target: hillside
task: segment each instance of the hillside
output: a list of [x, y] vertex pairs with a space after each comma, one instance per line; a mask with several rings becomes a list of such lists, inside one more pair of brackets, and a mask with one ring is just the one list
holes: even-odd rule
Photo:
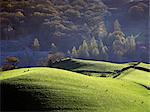
[[[34, 45], [35, 39], [39, 43], [38, 50], [38, 54], [40, 55], [44, 52], [53, 52], [52, 45], [56, 45], [57, 50], [55, 51], [64, 53], [66, 57], [80, 58], [84, 59], [105, 60], [105, 61], [122, 62], [138, 61], [145, 62], [149, 63], [148, 54], [149, 43], [148, 42], [148, 9], [149, 5], [147, 0], [142, 1], [116, 0], [66, 0], [27, 0], [1, 0], [0, 5], [0, 22], [1, 36], [0, 40], [1, 42], [0, 47], [2, 54], [1, 58], [6, 58], [8, 56], [12, 55], [20, 58], [22, 64], [23, 63], [26, 61], [25, 58], [31, 60], [32, 60], [32, 66], [36, 66], [37, 63], [31, 58], [37, 58], [37, 60], [40, 60], [38, 56], [33, 56], [31, 52], [35, 50]], [[73, 50], [77, 50], [76, 55], [73, 55]], [[25, 55], [17, 55], [21, 52], [21, 53]], [[26, 64], [23, 64], [21, 66], [26, 66]], [[47, 57], [43, 56], [42, 59]], [[2, 59], [2, 64], [4, 63]]]
[[[51, 42], [54, 42], [55, 44], [59, 44], [59, 47], [64, 46], [63, 42], [69, 42], [73, 44], [77, 44], [79, 41], [89, 37], [89, 30], [93, 29], [98, 23], [102, 22], [104, 16], [107, 10], [106, 6], [100, 1], [102, 0], [78, 0], [74, 1], [70, 0], [59, 0], [59, 2], [56, 0], [22, 0], [20, 1], [16, 0], [10, 1], [12, 0], [5, 1], [7, 0], [2, 0], [0, 3], [1, 8], [0, 9], [1, 30], [2, 40], [13, 40], [25, 38], [31, 35], [30, 39], [38, 38], [41, 41], [42, 45], [42, 49], [47, 50]], [[65, 48], [69, 46], [68, 44]]]
[[122, 73], [123, 74], [119, 76], [118, 79], [123, 79], [132, 81], [140, 84], [145, 86], [150, 87], [150, 81], [149, 83], [150, 77], [150, 73], [149, 72], [145, 72], [140, 70], [139, 70], [132, 69], [128, 70]]
[[[136, 63], [137, 62], [133, 62], [122, 64], [118, 64], [109, 62], [97, 61], [86, 60], [72, 59], [66, 59], [58, 63], [54, 64], [53, 67], [58, 68], [69, 70], [76, 72], [82, 73], [86, 75], [101, 77], [112, 77], [116, 75], [118, 74], [114, 72], [130, 66]], [[128, 80], [141, 84], [145, 86], [150, 86], [149, 79], [150, 79], [149, 72], [143, 71], [145, 70], [140, 70], [135, 68], [131, 68], [124, 71], [120, 74], [119, 74], [117, 78], [119, 79], [123, 79]], [[136, 67], [140, 67], [144, 68], [149, 69], [150, 64], [141, 63]]]
[[148, 90], [141, 86], [127, 81], [107, 78], [107, 79], [86, 76], [79, 74], [63, 70], [51, 68], [22, 68], [24, 69], [19, 69], [3, 72], [2, 72], [0, 76], [2, 93], [2, 105], [2, 109], [5, 110], [42, 110], [46, 110], [54, 112], [84, 112], [82, 111], [91, 112], [107, 112], [111, 110], [113, 112], [142, 112], [140, 111], [148, 112]]
[[70, 58], [66, 59], [63, 60], [59, 63], [54, 64], [52, 67], [64, 69], [69, 70], [74, 70], [72, 71], [77, 70], [86, 70], [101, 71], [111, 71], [121, 69], [124, 67], [126, 67], [130, 65], [128, 64], [118, 64], [109, 62], [97, 61], [88, 60], [72, 59], [68, 59]]

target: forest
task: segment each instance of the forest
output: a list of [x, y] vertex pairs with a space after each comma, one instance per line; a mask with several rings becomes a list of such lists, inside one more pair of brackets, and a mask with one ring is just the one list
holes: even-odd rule
[[[1, 44], [0, 44], [2, 55], [1, 54], [2, 59], [1, 63], [3, 64], [6, 57], [15, 56], [20, 59], [20, 66], [38, 66], [41, 60], [45, 60], [48, 56], [49, 53], [54, 54], [57, 52], [62, 54], [66, 57], [97, 60], [106, 61], [116, 62], [120, 63], [132, 61], [140, 61], [149, 63], [148, 52], [149, 46], [148, 41], [148, 25], [144, 25], [148, 23], [148, 7], [147, 0], [140, 2], [136, 1], [131, 3], [126, 1], [122, 0], [122, 4], [117, 6], [108, 0], [45, 0], [20, 0], [22, 1], [14, 0], [13, 2], [10, 0], [2, 0], [1, 5], [0, 11], [1, 31]], [[129, 12], [121, 16], [117, 16], [122, 12], [122, 13]], [[131, 26], [132, 23], [138, 24], [136, 28], [134, 24]], [[137, 21], [135, 17], [139, 19]]]

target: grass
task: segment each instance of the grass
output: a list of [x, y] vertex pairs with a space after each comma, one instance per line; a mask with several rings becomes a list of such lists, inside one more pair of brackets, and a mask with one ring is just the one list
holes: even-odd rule
[[2, 110], [28, 110], [41, 111], [45, 110], [55, 112], [149, 112], [149, 102], [148, 98], [149, 98], [148, 90], [141, 86], [137, 84], [124, 80], [120, 80], [108, 78], [101, 78], [85, 76], [80, 74], [64, 70], [57, 69], [53, 68], [23, 68], [9, 71], [1, 72], [0, 78], [2, 93]]
[[87, 70], [102, 71], [112, 71], [124, 68], [125, 67], [129, 66], [128, 62], [127, 64], [118, 64], [109, 62], [95, 61], [88, 60], [72, 59], [66, 59], [62, 61], [62, 62], [54, 64], [53, 67], [58, 68], [69, 70], [74, 70], [72, 71], [81, 70]]
[[[123, 64], [118, 64], [109, 62], [95, 61], [86, 60], [72, 59], [64, 59], [62, 62], [54, 64], [53, 67], [55, 68], [59, 68], [68, 70], [72, 71], [77, 72], [81, 70], [89, 70], [103, 72], [114, 72], [114, 70], [121, 70], [123, 68], [130, 66], [134, 64], [136, 64], [136, 62], [125, 63]], [[148, 72], [147, 72], [140, 70], [132, 69], [130, 69], [126, 71], [121, 74], [121, 77], [124, 77], [120, 79], [125, 79], [142, 84], [147, 86], [150, 85], [149, 83], [148, 85], [148, 80], [150, 80], [149, 77], [150, 77]], [[97, 77], [107, 76], [105, 77], [114, 77], [112, 76], [116, 74], [108, 74], [104, 75], [101, 73], [94, 73], [90, 72], [86, 72], [83, 74]], [[150, 64], [141, 63], [137, 66], [147, 68], [149, 69]]]
[[142, 63], [141, 63], [137, 66], [143, 67], [149, 69], [150, 69], [150, 64]]
[[126, 71], [122, 73], [123, 74], [118, 77], [120, 79], [129, 80], [143, 85], [148, 86], [150, 87], [150, 73], [148, 72], [142, 71], [140, 70], [130, 69]]

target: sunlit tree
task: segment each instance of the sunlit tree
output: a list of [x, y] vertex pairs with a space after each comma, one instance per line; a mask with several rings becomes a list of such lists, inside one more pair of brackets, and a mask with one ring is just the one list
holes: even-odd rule
[[98, 45], [95, 38], [93, 37], [90, 42], [90, 52], [93, 57], [99, 55], [99, 52]]
[[113, 46], [112, 44], [114, 54], [120, 59], [124, 54], [126, 52], [125, 47], [125, 43], [123, 43], [123, 42], [119, 40], [116, 40], [113, 42]]
[[86, 58], [90, 56], [89, 51], [88, 45], [85, 39], [82, 44], [82, 45], [79, 46], [79, 51], [78, 49], [79, 53], [79, 56], [82, 57]]
[[135, 37], [132, 35], [126, 38], [126, 40], [125, 47], [128, 52], [133, 52], [134, 51], [136, 47], [136, 44]]
[[78, 56], [78, 52], [75, 46], [72, 48], [72, 54], [71, 52], [72, 57], [77, 58]]
[[105, 25], [104, 22], [100, 22], [98, 28], [98, 37], [99, 37], [103, 38], [107, 36], [107, 32], [108, 33]]
[[51, 52], [56, 53], [57, 52], [57, 48], [55, 44], [53, 42], [51, 45]]
[[39, 38], [35, 38], [33, 42], [33, 48], [34, 50], [38, 50], [40, 46], [40, 43], [38, 39]]
[[101, 50], [101, 59], [106, 60], [108, 59], [108, 50], [107, 46], [103, 46]]

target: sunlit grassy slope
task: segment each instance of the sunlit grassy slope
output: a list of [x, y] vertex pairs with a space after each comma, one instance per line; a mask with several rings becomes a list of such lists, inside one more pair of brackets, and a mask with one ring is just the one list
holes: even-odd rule
[[150, 64], [142, 63], [141, 63], [137, 66], [143, 67], [149, 69], [150, 69]]
[[143, 85], [148, 86], [150, 87], [150, 73], [148, 72], [147, 72], [140, 70], [130, 69], [126, 71], [121, 74], [118, 78], [120, 79], [124, 79], [132, 81]]
[[54, 112], [149, 112], [148, 97], [148, 90], [141, 86], [137, 84], [127, 81], [108, 78], [101, 78], [85, 76], [80, 74], [67, 71], [58, 69], [50, 68], [25, 68], [23, 69], [19, 69], [3, 72], [2, 72], [0, 76], [2, 93], [2, 109], [11, 110], [46, 110]]
[[[115, 70], [121, 70], [122, 68], [130, 66], [136, 63], [136, 62], [127, 63], [123, 64], [118, 64], [109, 62], [95, 61], [86, 60], [72, 59], [65, 59], [65, 60], [61, 62], [54, 65], [53, 67], [66, 69], [67, 70], [77, 71], [80, 70], [84, 70], [101, 71], [109, 71], [113, 72]], [[123, 72], [118, 78], [119, 79], [126, 79], [126, 80], [135, 82], [146, 86], [150, 86], [150, 81], [149, 83], [150, 77], [150, 73], [148, 72], [147, 72], [140, 70], [134, 69], [130, 69], [128, 70]], [[150, 64], [141, 63], [137, 66], [149, 69]], [[96, 74], [92, 74], [92, 76], [100, 76], [98, 73], [98, 75]]]
[[68, 70], [88, 70], [103, 71], [111, 71], [121, 69], [125, 67], [129, 66], [129, 64], [118, 64], [109, 62], [97, 61], [86, 60], [74, 59], [66, 59], [62, 61], [62, 62], [54, 64], [53, 67], [60, 68]]

